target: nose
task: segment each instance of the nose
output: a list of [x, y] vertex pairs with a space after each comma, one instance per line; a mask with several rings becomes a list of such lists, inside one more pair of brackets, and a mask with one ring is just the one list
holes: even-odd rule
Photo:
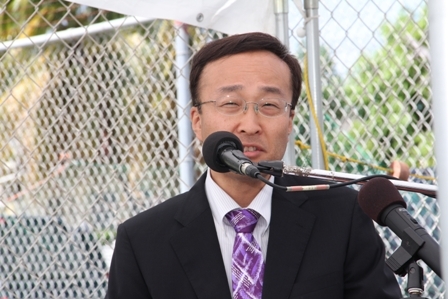
[[[250, 135], [256, 134], [260, 133], [262, 129], [260, 124], [261, 118], [256, 114], [260, 114], [258, 112], [258, 104], [254, 102], [250, 102], [245, 105], [244, 113], [240, 114], [239, 127], [238, 132], [243, 133]], [[248, 104], [252, 104], [254, 105], [254, 109], [248, 109]]]

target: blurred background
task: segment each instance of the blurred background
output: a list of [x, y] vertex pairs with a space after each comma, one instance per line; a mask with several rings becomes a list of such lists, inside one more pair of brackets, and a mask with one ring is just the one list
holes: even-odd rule
[[[0, 298], [104, 298], [108, 271], [117, 226], [126, 219], [189, 188], [205, 169], [200, 144], [192, 137], [189, 120], [190, 99], [186, 86], [190, 58], [203, 44], [226, 35], [221, 32], [159, 19], [144, 19], [64, 1], [3, 0], [0, 4]], [[330, 0], [319, 2], [319, 51], [322, 94], [322, 136], [329, 170], [365, 175], [391, 172], [390, 164], [398, 159], [410, 167], [409, 181], [436, 185], [436, 168], [431, 100], [427, 0], [370, 0], [356, 1]], [[305, 87], [296, 109], [294, 157], [296, 166], [310, 166], [312, 162], [309, 95]], [[409, 192], [402, 192], [410, 213], [439, 241], [439, 209], [436, 199]], [[298, 57], [304, 71], [308, 72], [306, 40], [301, 35], [305, 21], [296, 4], [291, 1], [289, 5], [287, 38], [291, 52]], [[441, 299], [446, 290], [441, 279], [422, 263], [425, 275], [425, 296]], [[401, 243], [387, 228], [377, 227], [390, 255]], [[404, 291], [407, 279], [398, 277]]]

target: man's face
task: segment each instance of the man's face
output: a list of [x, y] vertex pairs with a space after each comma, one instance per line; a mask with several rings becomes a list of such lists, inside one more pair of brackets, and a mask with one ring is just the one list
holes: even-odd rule
[[[233, 96], [242, 98], [247, 102], [258, 102], [264, 98], [283, 98], [287, 103], [291, 103], [292, 92], [290, 71], [286, 63], [269, 51], [257, 51], [228, 56], [207, 64], [202, 72], [199, 84], [199, 102], [213, 101], [226, 96]], [[255, 112], [253, 104], [248, 104], [247, 112], [234, 115], [226, 115], [217, 111], [213, 102], [201, 106], [201, 113], [194, 106], [191, 111], [192, 126], [197, 138], [202, 142], [212, 133], [219, 131], [228, 131], [238, 136], [244, 147], [244, 154], [254, 162], [264, 160], [279, 160], [283, 157], [292, 127], [293, 114], [288, 106], [287, 112], [275, 117], [268, 117]]]

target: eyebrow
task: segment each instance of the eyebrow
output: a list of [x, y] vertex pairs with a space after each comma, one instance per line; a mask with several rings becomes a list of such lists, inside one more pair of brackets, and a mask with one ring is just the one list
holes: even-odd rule
[[242, 85], [231, 85], [229, 86], [224, 86], [219, 88], [219, 91], [224, 93], [227, 92], [232, 92], [244, 89]]
[[[219, 90], [219, 91], [224, 93], [227, 92], [231, 92], [238, 91], [243, 89], [243, 85], [235, 84], [237, 85], [232, 85], [220, 87]], [[272, 86], [263, 86], [262, 85], [261, 90], [270, 93], [279, 95], [283, 95], [283, 93], [280, 88], [279, 88]]]
[[271, 86], [263, 86], [261, 89], [266, 92], [275, 94], [279, 95], [283, 95], [283, 92], [279, 88]]

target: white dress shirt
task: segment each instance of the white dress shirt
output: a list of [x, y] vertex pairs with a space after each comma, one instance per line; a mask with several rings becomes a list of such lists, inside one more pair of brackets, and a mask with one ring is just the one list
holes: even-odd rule
[[[230, 211], [241, 207], [222, 189], [214, 182], [208, 169], [205, 184], [205, 189], [207, 197], [213, 217], [216, 230], [230, 289], [232, 290], [231, 272], [233, 248], [236, 232], [225, 216]], [[247, 208], [253, 209], [261, 215], [253, 232], [253, 236], [260, 246], [263, 256], [265, 262], [266, 259], [269, 232], [269, 226], [271, 214], [271, 205], [273, 188], [269, 185], [265, 185], [256, 196]], [[274, 177], [270, 176], [270, 181], [274, 182]]]

